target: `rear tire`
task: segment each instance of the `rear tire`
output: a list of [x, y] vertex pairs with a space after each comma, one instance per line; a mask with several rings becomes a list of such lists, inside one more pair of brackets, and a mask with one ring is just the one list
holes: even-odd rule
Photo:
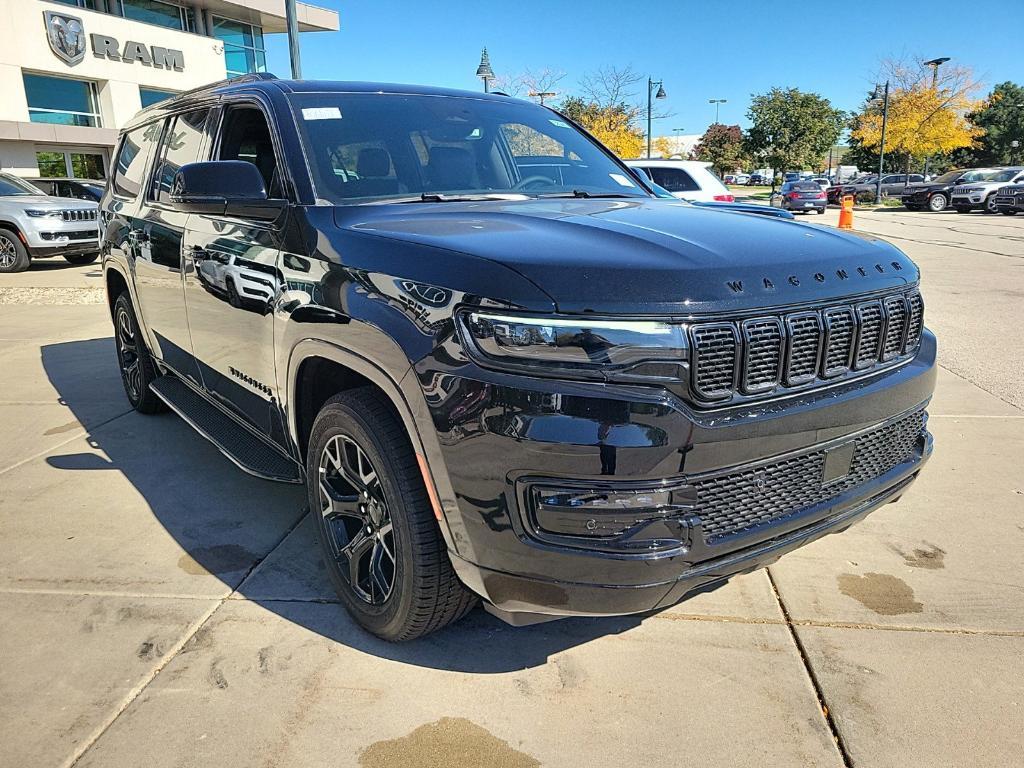
[[994, 214], [998, 212], [998, 210], [995, 205], [995, 193], [991, 193], [986, 199], [984, 203], [983, 212], [986, 214]]
[[18, 235], [8, 229], [0, 229], [0, 273], [15, 273], [24, 271], [29, 268], [31, 261], [26, 249], [20, 241]]
[[142, 337], [131, 302], [129, 292], [123, 291], [115, 301], [113, 312], [115, 339], [118, 360], [126, 395], [133, 408], [138, 412], [144, 414], [152, 414], [166, 411], [168, 406], [150, 389], [149, 384], [160, 376], [159, 372]]
[[462, 585], [455, 573], [405, 429], [385, 399], [371, 387], [348, 390], [328, 400], [314, 421], [307, 451], [307, 493], [328, 573], [347, 611], [361, 627], [383, 639], [396, 642], [417, 639], [462, 618], [476, 603], [477, 597]]
[[95, 262], [99, 256], [99, 253], [85, 254], [65, 255], [64, 258], [67, 262], [73, 265], [86, 265]]
[[934, 193], [928, 200], [927, 206], [930, 212], [941, 212], [948, 206], [948, 199], [944, 193]]

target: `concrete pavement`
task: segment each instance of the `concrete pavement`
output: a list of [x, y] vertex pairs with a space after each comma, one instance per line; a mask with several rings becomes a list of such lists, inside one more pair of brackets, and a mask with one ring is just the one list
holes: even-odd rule
[[[1024, 583], [1019, 554], [1024, 543], [1024, 402], [1009, 361], [1020, 359], [1024, 343], [1011, 329], [1024, 277], [1012, 244], [1024, 234], [1024, 220], [987, 217], [905, 214], [856, 212], [863, 231], [884, 230], [922, 266], [928, 325], [939, 330], [942, 368], [930, 416], [937, 453], [909, 494], [841, 535], [828, 537], [755, 572], [651, 617], [567, 621], [511, 630], [479, 610], [438, 635], [410, 645], [385, 645], [357, 629], [338, 606], [319, 561], [301, 491], [245, 476], [172, 414], [146, 418], [130, 412], [120, 387], [105, 306], [10, 303], [0, 306], [0, 348], [6, 364], [0, 399], [0, 542], [0, 766], [448, 766], [796, 765], [816, 766], [1011, 765], [1024, 753]], [[94, 287], [89, 277], [32, 271], [19, 287]], [[916, 240], [964, 241], [963, 250]]]

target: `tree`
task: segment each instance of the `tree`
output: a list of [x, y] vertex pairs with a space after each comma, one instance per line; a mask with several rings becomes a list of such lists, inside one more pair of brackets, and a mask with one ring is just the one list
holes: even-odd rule
[[984, 131], [971, 155], [971, 164], [984, 165], [1012, 164], [1021, 161], [1024, 155], [1020, 147], [1014, 149], [1010, 143], [1015, 140], [1024, 145], [1024, 87], [1008, 81], [995, 86], [978, 109], [967, 116], [973, 124]]
[[795, 88], [784, 89], [775, 88], [765, 94], [754, 95], [747, 116], [752, 124], [746, 138], [746, 150], [753, 157], [762, 158], [774, 170], [798, 169], [818, 165], [842, 132], [845, 121], [845, 113], [832, 107], [831, 102], [815, 93], [805, 93]]
[[[958, 96], [927, 85], [915, 84], [908, 89], [898, 88], [890, 91], [886, 139], [886, 150], [902, 158], [902, 166], [908, 170], [912, 161], [922, 161], [927, 156], [938, 153], [947, 153], [962, 147], [970, 147], [983, 131], [969, 122], [965, 113], [974, 105], [962, 95]], [[874, 149], [880, 147], [883, 110], [876, 100], [868, 100], [863, 111], [853, 118], [851, 136], [865, 148]]]
[[713, 123], [707, 130], [694, 150], [695, 159], [710, 162], [721, 177], [743, 166], [745, 158], [743, 133], [738, 125], [727, 126], [720, 123]]
[[620, 158], [634, 158], [639, 156], [644, 142], [644, 134], [634, 125], [629, 108], [624, 104], [603, 105], [577, 97], [569, 97], [562, 102], [559, 111], [582, 126]]
[[536, 71], [528, 69], [516, 76], [498, 75], [492, 82], [492, 90], [502, 92], [514, 97], [527, 97], [531, 92], [539, 94], [554, 91], [556, 85], [567, 76], [564, 71], [546, 67], [546, 68]]
[[672, 142], [664, 136], [653, 139], [653, 151], [658, 153], [661, 158], [670, 158], [675, 152]]

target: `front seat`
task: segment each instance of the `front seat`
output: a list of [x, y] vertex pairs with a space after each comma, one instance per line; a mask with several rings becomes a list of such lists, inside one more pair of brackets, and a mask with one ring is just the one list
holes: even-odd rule
[[480, 185], [473, 156], [468, 150], [458, 147], [436, 146], [430, 149], [426, 173], [431, 191], [460, 190], [477, 189]]
[[358, 186], [360, 196], [370, 196], [395, 194], [399, 192], [399, 186], [397, 178], [389, 178], [391, 171], [391, 159], [389, 153], [384, 148], [369, 147], [361, 149], [358, 155], [356, 170], [360, 180], [351, 183]]

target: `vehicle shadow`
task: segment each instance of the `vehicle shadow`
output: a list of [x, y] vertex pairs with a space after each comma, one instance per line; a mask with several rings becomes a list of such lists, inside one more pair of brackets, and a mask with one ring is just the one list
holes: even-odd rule
[[[286, 619], [330, 639], [372, 655], [418, 666], [474, 673], [506, 672], [545, 664], [551, 655], [600, 637], [625, 632], [639, 625], [644, 616], [595, 619], [575, 618], [518, 628], [510, 627], [478, 608], [457, 624], [408, 645], [386, 643], [359, 629], [336, 600], [311, 532], [301, 488], [264, 481], [243, 473], [175, 415], [146, 416], [130, 413], [91, 430], [89, 444], [103, 453], [50, 454], [46, 462], [52, 467], [71, 472], [118, 471], [142, 497], [157, 522], [185, 552], [178, 562], [147, 562], [146, 569], [178, 576], [183, 563], [204, 577], [210, 573], [241, 596]], [[111, 337], [43, 345], [41, 352], [44, 371], [61, 399], [79, 420], [99, 392], [122, 391]], [[110, 370], [98, 379], [95, 370]], [[105, 358], [110, 366], [96, 365]]]

